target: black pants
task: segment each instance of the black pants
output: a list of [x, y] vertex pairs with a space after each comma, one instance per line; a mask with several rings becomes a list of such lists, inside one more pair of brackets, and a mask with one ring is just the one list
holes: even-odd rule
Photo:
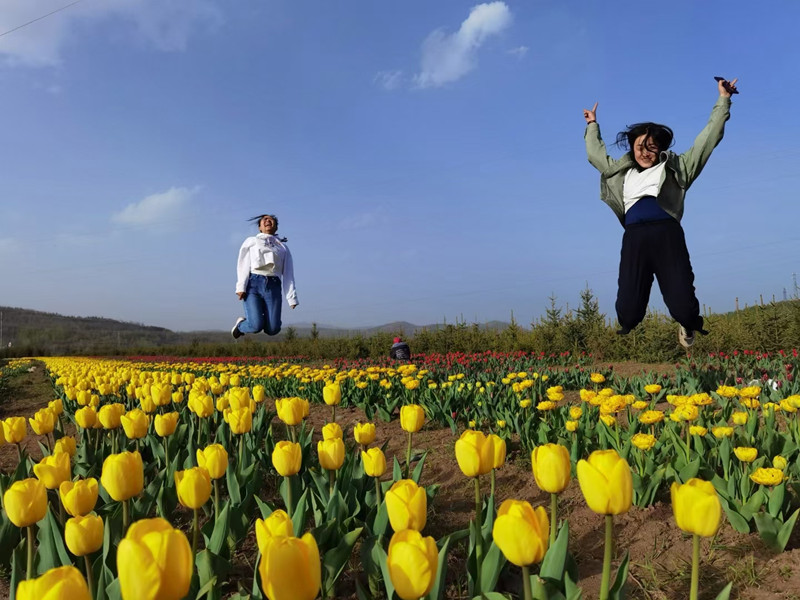
[[644, 319], [654, 275], [658, 281], [664, 301], [672, 317], [689, 332], [698, 331], [705, 333], [694, 286], [694, 277], [682, 227], [672, 219], [626, 226], [622, 243], [616, 310], [621, 329], [620, 333], [627, 333]]

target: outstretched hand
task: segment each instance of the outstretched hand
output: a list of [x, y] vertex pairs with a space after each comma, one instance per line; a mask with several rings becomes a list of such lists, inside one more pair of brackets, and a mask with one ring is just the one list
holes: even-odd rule
[[738, 80], [738, 78], [734, 78], [731, 82], [723, 79], [718, 81], [718, 88], [720, 96], [730, 98], [732, 94], [739, 92], [736, 87], [736, 83]]
[[587, 124], [596, 121], [596, 110], [599, 102], [595, 102], [593, 107], [591, 110], [587, 109], [583, 109], [583, 115], [587, 123]]

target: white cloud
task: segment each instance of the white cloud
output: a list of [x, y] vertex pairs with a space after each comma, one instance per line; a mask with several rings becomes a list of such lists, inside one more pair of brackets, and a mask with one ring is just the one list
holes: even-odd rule
[[529, 47], [523, 45], [516, 48], [511, 49], [507, 51], [507, 53], [515, 56], [520, 59], [524, 57], [528, 53]]
[[[179, 51], [185, 49], [192, 32], [201, 27], [215, 28], [222, 22], [222, 13], [214, 0], [88, 0], [71, 6], [1, 37], [0, 42], [0, 55], [8, 65], [41, 67], [60, 64], [63, 47], [77, 39], [79, 34], [85, 35], [87, 30], [84, 24], [114, 19], [121, 20], [132, 26], [136, 36], [155, 48], [165, 51]], [[52, 0], [3, 0], [0, 12], [0, 33], [8, 31], [48, 14], [59, 8]]]
[[441, 86], [456, 81], [475, 68], [477, 51], [488, 37], [499, 34], [511, 24], [512, 20], [511, 12], [505, 2], [497, 1], [478, 5], [472, 8], [468, 17], [462, 23], [458, 31], [448, 35], [442, 29], [438, 29], [429, 34], [422, 47], [421, 71], [415, 77], [416, 84], [421, 88]]
[[173, 224], [181, 218], [181, 211], [200, 190], [200, 187], [189, 188], [179, 187], [173, 187], [166, 191], [148, 196], [138, 202], [130, 204], [120, 212], [113, 215], [111, 219], [113, 223], [145, 227], [159, 226]]
[[404, 77], [401, 70], [396, 70], [392, 71], [381, 71], [376, 74], [372, 81], [386, 90], [392, 90], [396, 89], [402, 85]]

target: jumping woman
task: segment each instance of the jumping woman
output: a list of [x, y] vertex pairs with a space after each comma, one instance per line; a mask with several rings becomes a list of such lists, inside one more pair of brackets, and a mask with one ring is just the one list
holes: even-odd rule
[[696, 332], [706, 335], [694, 286], [694, 276], [680, 221], [683, 215], [685, 194], [705, 166], [713, 150], [723, 138], [725, 122], [730, 118], [731, 94], [737, 93], [736, 78], [729, 82], [718, 77], [719, 97], [712, 110], [710, 119], [689, 150], [679, 155], [669, 150], [673, 143], [673, 131], [667, 126], [650, 122], [634, 124], [617, 134], [615, 144], [627, 152], [619, 160], [608, 157], [596, 118], [597, 102], [592, 109], [582, 110], [586, 121], [585, 140], [588, 160], [600, 173], [600, 197], [611, 208], [624, 228], [620, 262], [616, 308], [621, 335], [627, 334], [644, 319], [654, 276], [658, 281], [664, 301], [672, 317], [679, 323], [678, 338], [681, 345], [688, 349], [694, 342]]
[[286, 238], [280, 238], [275, 235], [278, 229], [278, 219], [275, 215], [265, 214], [249, 219], [253, 222], [257, 222], [260, 233], [245, 239], [240, 249], [237, 264], [236, 296], [244, 302], [245, 317], [239, 317], [231, 332], [235, 340], [245, 334], [263, 331], [269, 335], [276, 335], [281, 328], [282, 286], [286, 288], [286, 299], [293, 310], [298, 304], [294, 278], [292, 256], [286, 244]]

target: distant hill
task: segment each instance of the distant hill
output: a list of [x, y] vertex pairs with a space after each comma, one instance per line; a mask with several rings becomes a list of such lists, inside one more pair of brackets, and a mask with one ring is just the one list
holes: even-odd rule
[[[123, 352], [130, 348], [170, 346], [196, 344], [216, 344], [232, 342], [229, 331], [206, 330], [202, 331], [176, 332], [166, 328], [99, 317], [77, 317], [13, 307], [0, 307], [2, 314], [2, 326], [0, 330], [0, 349], [24, 347], [37, 354], [49, 354], [103, 352]], [[327, 338], [360, 335], [368, 337], [377, 333], [387, 333], [409, 336], [420, 330], [436, 330], [442, 328], [443, 324], [417, 325], [402, 320], [372, 327], [344, 328], [327, 325], [317, 325], [318, 336]], [[292, 328], [294, 337], [311, 338], [313, 324], [307, 323], [292, 324], [285, 324], [282, 333], [272, 338], [262, 337], [259, 341], [281, 341]], [[492, 321], [481, 326], [491, 329], [504, 329], [508, 323]]]

